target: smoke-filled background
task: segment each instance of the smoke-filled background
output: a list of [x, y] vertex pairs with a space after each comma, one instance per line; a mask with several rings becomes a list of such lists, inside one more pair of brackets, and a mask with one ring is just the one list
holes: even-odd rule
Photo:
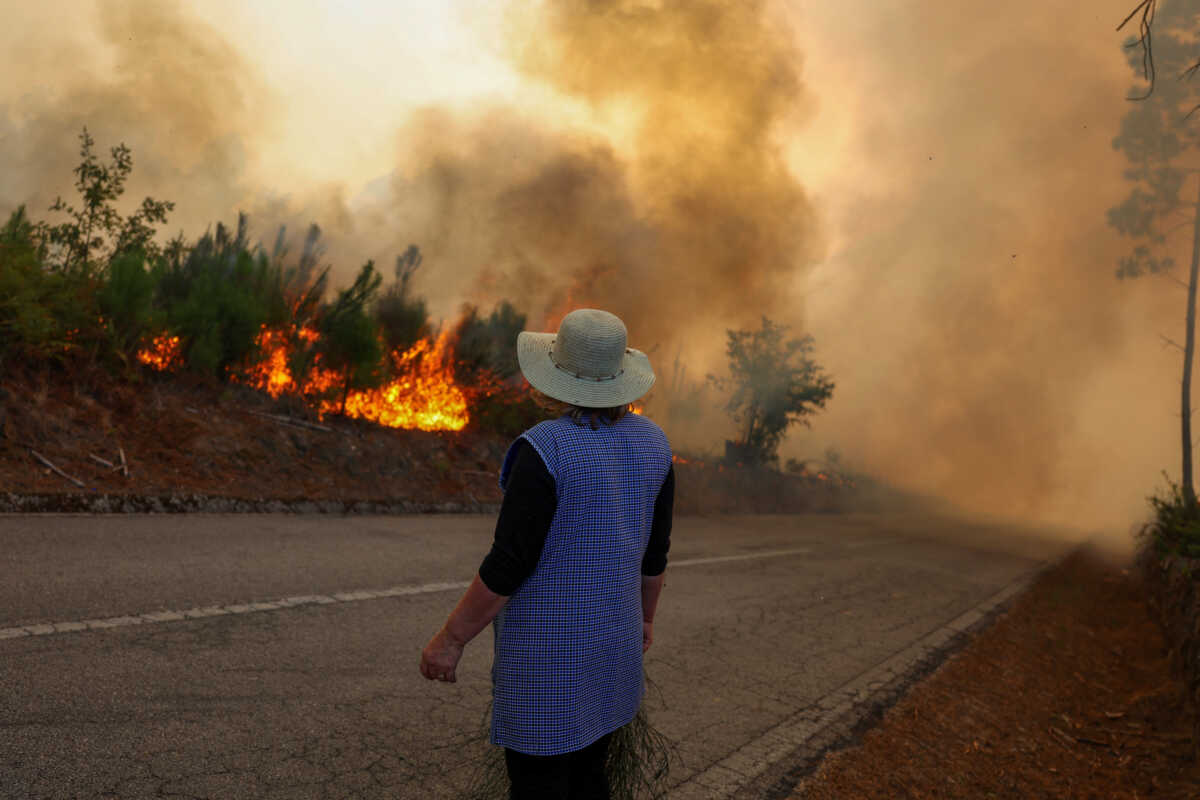
[[[281, 223], [299, 239], [309, 222], [320, 223], [337, 284], [344, 285], [368, 257], [384, 267], [411, 242], [426, 254], [415, 284], [436, 315], [452, 321], [461, 303], [515, 302], [535, 328], [551, 329], [570, 307], [600, 306], [625, 318], [633, 345], [650, 351], [667, 393], [677, 358], [697, 386], [706, 372], [723, 372], [725, 329], [756, 326], [762, 314], [816, 337], [816, 356], [838, 384], [827, 410], [792, 432], [781, 454], [811, 458], [834, 446], [849, 465], [902, 487], [945, 498], [972, 510], [1100, 529], [1125, 540], [1166, 468], [1177, 476], [1178, 355], [1160, 346], [1159, 334], [1180, 338], [1184, 295], [1165, 280], [1116, 281], [1115, 261], [1128, 247], [1105, 225], [1105, 212], [1125, 195], [1121, 156], [1111, 146], [1133, 80], [1114, 28], [1135, 3], [1103, 0], [1084, 9], [1065, 0], [995, 4], [882, 0], [858, 6], [758, 0], [567, 0], [439, 3], [50, 0], [33, 4], [6, 1], [0, 43], [0, 213], [27, 202], [36, 219], [60, 195], [70, 197], [80, 129], [86, 124], [102, 154], [122, 140], [134, 150], [129, 207], [147, 195], [177, 203], [166, 233], [193, 236], [245, 209], [256, 237], [269, 244]], [[732, 430], [707, 395], [708, 406], [663, 419], [677, 447], [715, 450]]]

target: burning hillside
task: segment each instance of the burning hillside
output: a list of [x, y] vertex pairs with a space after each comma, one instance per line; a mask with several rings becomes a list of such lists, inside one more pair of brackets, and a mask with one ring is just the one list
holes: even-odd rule
[[[293, 375], [299, 350], [307, 348], [310, 352], [319, 341], [320, 333], [311, 327], [270, 328], [264, 325], [256, 340], [258, 359], [247, 368], [230, 376], [232, 381], [265, 392], [273, 398], [289, 395], [301, 397], [313, 407], [321, 418], [333, 413], [368, 420], [387, 427], [431, 431], [459, 431], [469, 422], [466, 393], [456, 384], [447, 333], [422, 338], [405, 351], [395, 350], [390, 354], [391, 378], [377, 388], [342, 390], [347, 384], [346, 372], [325, 367], [319, 354], [312, 355], [301, 375]], [[179, 337], [162, 335], [137, 353], [138, 361], [158, 371], [171, 371], [181, 363]]]

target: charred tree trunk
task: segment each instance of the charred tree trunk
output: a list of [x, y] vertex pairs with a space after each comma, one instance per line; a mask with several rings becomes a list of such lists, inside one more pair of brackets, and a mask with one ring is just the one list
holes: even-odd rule
[[1196, 497], [1193, 478], [1190, 393], [1195, 344], [1195, 317], [1198, 267], [1200, 267], [1200, 190], [1198, 196], [1193, 232], [1193, 245], [1188, 282], [1183, 377], [1181, 391], [1182, 488], [1188, 508], [1194, 510], [1196, 505]]

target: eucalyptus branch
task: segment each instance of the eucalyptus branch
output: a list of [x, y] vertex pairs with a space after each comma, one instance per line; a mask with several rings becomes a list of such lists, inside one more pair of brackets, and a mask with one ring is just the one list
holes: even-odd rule
[[1142, 46], [1143, 56], [1143, 74], [1150, 85], [1145, 94], [1138, 97], [1130, 97], [1126, 99], [1137, 101], [1144, 100], [1150, 97], [1155, 87], [1155, 69], [1152, 46], [1152, 25], [1157, 4], [1157, 0], [1142, 0], [1115, 29], [1120, 32], [1140, 11], [1141, 16], [1139, 22], [1139, 37], [1133, 44]]

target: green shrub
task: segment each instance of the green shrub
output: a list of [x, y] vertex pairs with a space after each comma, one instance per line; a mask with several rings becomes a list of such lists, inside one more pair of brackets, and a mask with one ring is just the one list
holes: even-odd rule
[[517, 336], [525, 328], [526, 317], [507, 301], [501, 301], [486, 318], [481, 316], [475, 306], [466, 305], [452, 335], [455, 377], [471, 394], [471, 424], [475, 429], [514, 437], [546, 417], [546, 412], [534, 400], [520, 378], [516, 349]]
[[88, 352], [94, 355], [103, 339], [96, 296], [99, 279], [82, 271], [66, 272], [48, 270], [43, 266], [44, 248], [38, 239], [37, 226], [30, 222], [22, 204], [11, 216], [0, 232], [0, 361], [19, 359], [34, 363], [53, 361], [64, 364]]
[[107, 280], [100, 287], [97, 293], [98, 306], [111, 340], [113, 350], [123, 360], [127, 361], [146, 334], [160, 326], [161, 315], [157, 312], [153, 305], [157, 276], [147, 269], [145, 254], [140, 251], [134, 250], [118, 254], [109, 264]]
[[533, 400], [528, 391], [506, 385], [498, 386], [494, 385], [489, 387], [473, 387], [470, 408], [470, 424], [473, 429], [502, 435], [513, 439], [548, 416], [546, 412]]
[[383, 362], [384, 351], [375, 321], [368, 315], [367, 310], [383, 279], [374, 269], [373, 261], [367, 261], [352, 286], [339, 292], [336, 300], [322, 310], [319, 326], [323, 336], [317, 342], [317, 349], [325, 366], [345, 373], [341, 402], [344, 411], [345, 399], [351, 390], [366, 388], [380, 384], [384, 373]]
[[487, 372], [503, 380], [513, 377], [520, 371], [515, 348], [517, 336], [525, 327], [526, 317], [507, 301], [501, 301], [487, 318], [480, 317], [476, 307], [469, 305], [464, 306], [462, 316], [454, 332], [454, 344], [456, 373], [460, 379], [468, 382], [476, 379], [481, 372]]
[[1159, 555], [1178, 555], [1190, 558], [1200, 558], [1200, 506], [1185, 499], [1182, 487], [1171, 481], [1164, 472], [1168, 487], [1165, 493], [1148, 498], [1154, 510], [1154, 519], [1141, 530], [1141, 536], [1149, 540]]
[[240, 213], [236, 235], [231, 237], [224, 224], [218, 223], [215, 235], [207, 233], [191, 248], [180, 248], [163, 258], [158, 269], [157, 304], [164, 311], [168, 327], [181, 337], [184, 355], [189, 369], [223, 378], [248, 361], [256, 347], [256, 340], [263, 326], [278, 326], [290, 321], [291, 317], [282, 268], [272, 264], [263, 252], [251, 252], [247, 244], [247, 217]]
[[378, 323], [386, 346], [389, 351], [408, 350], [419, 340], [430, 335], [431, 331], [427, 309], [423, 299], [412, 296], [410, 283], [412, 276], [423, 260], [418, 248], [411, 244], [404, 253], [397, 257], [395, 269], [396, 281], [381, 294], [374, 308], [374, 316]]

